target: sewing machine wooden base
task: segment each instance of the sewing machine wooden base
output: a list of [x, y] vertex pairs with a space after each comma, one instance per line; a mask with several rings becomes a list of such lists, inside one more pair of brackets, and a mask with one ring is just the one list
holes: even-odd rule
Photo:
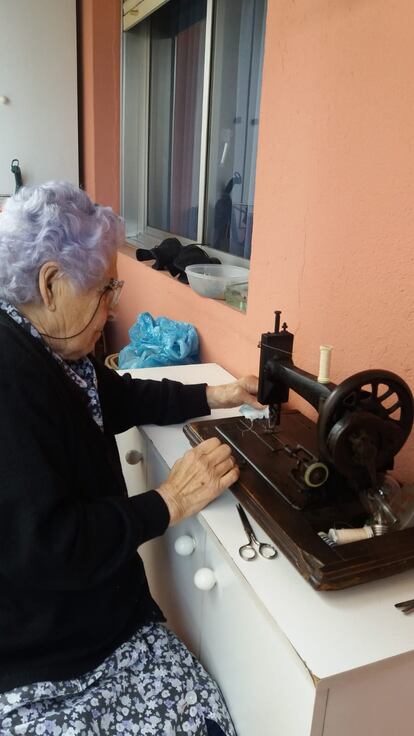
[[[305, 579], [316, 589], [340, 589], [395, 574], [414, 567], [414, 528], [393, 532], [362, 541], [331, 547], [318, 536], [319, 531], [327, 532], [330, 527], [358, 527], [364, 524], [367, 514], [355, 493], [346, 484], [343, 478], [331, 470], [329, 480], [323, 487], [309, 490], [301, 489], [295, 479], [295, 464], [286, 452], [262, 448], [241, 418], [198, 421], [185, 425], [184, 432], [193, 446], [214, 435], [231, 444], [241, 469], [239, 480], [231, 490]], [[298, 411], [287, 411], [282, 414], [281, 424], [278, 430], [278, 444], [287, 440], [291, 446], [293, 437], [298, 445], [316, 454], [315, 424]]]

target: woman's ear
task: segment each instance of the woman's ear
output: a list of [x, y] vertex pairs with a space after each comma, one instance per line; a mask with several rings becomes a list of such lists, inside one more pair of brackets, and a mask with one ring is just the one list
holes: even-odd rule
[[47, 262], [41, 266], [39, 273], [38, 282], [40, 294], [45, 307], [51, 311], [55, 311], [56, 307], [56, 297], [57, 293], [56, 286], [58, 280], [61, 276], [61, 272], [57, 263], [53, 262]]

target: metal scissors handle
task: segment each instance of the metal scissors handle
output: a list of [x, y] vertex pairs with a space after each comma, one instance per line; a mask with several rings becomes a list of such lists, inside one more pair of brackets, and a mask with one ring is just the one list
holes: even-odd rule
[[258, 549], [259, 555], [266, 559], [272, 559], [276, 557], [278, 553], [275, 547], [268, 543], [263, 543], [258, 541], [255, 535], [252, 527], [243, 508], [238, 503], [237, 509], [245, 531], [249, 540], [248, 544], [242, 545], [239, 549], [239, 555], [246, 561], [251, 561], [257, 557], [256, 546]]
[[414, 599], [409, 599], [411, 600], [404, 601], [394, 604], [396, 608], [400, 609], [403, 613], [408, 614], [413, 612], [414, 610]]

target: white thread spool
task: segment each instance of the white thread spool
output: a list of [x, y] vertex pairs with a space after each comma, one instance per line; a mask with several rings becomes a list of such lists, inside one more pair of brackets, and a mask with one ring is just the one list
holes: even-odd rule
[[329, 529], [328, 535], [335, 543], [339, 545], [368, 539], [374, 537], [374, 532], [370, 526], [365, 526], [361, 528]]
[[324, 384], [330, 382], [330, 376], [329, 378], [330, 370], [330, 366], [332, 346], [328, 345], [320, 345], [320, 355], [319, 372], [318, 376], [317, 381]]

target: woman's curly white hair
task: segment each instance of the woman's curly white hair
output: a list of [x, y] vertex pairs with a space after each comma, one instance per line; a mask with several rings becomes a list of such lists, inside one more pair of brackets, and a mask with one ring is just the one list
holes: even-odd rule
[[15, 305], [39, 302], [38, 275], [43, 264], [49, 261], [57, 262], [61, 270], [71, 282], [77, 292], [87, 291], [101, 281], [118, 246], [124, 235], [123, 221], [111, 208], [93, 204], [86, 193], [69, 182], [52, 181], [40, 186], [22, 188], [9, 200], [0, 216], [0, 298]]

